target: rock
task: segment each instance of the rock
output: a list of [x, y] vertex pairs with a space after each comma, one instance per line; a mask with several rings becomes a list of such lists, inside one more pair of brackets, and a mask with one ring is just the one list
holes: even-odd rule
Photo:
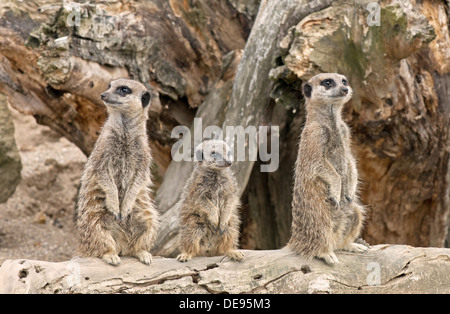
[[337, 252], [340, 263], [332, 267], [319, 260], [307, 261], [286, 249], [258, 251], [244, 250], [246, 256], [242, 262], [233, 262], [222, 256], [214, 257], [197, 257], [186, 263], [180, 263], [176, 259], [155, 257], [151, 265], [147, 266], [132, 258], [124, 257], [120, 266], [108, 265], [99, 259], [91, 258], [75, 258], [69, 261], [57, 263], [31, 260], [6, 260], [0, 268], [0, 293], [309, 293], [450, 293], [450, 249], [434, 248], [418, 248], [401, 245], [376, 245], [365, 254], [344, 252]]
[[11, 115], [8, 108], [6, 96], [0, 94], [0, 178], [0, 203], [4, 203], [14, 192], [21, 179], [21, 172], [22, 166], [20, 156], [16, 144], [14, 136], [14, 126]]

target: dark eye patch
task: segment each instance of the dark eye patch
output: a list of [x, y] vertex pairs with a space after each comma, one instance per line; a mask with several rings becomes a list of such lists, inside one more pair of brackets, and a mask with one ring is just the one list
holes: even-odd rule
[[212, 156], [215, 160], [222, 159], [222, 155], [221, 154], [216, 152], [212, 152], [211, 154], [211, 158]]
[[345, 79], [343, 79], [342, 82], [343, 85], [346, 86], [347, 86], [347, 80]]
[[336, 86], [336, 84], [334, 80], [330, 78], [328, 79], [326, 79], [321, 82], [320, 85], [324, 86], [327, 90], [335, 86]]
[[117, 89], [117, 93], [122, 96], [124, 96], [128, 94], [131, 94], [132, 92], [130, 88], [126, 86], [119, 86]]

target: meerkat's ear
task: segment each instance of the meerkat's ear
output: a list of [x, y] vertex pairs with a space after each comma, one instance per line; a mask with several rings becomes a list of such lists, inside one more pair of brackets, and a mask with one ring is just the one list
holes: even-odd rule
[[310, 84], [306, 83], [307, 84], [304, 84], [303, 88], [303, 92], [305, 96], [305, 97], [309, 98], [311, 97], [312, 87]]
[[149, 104], [151, 97], [149, 92], [145, 92], [141, 97], [141, 101], [142, 105], [144, 108]]

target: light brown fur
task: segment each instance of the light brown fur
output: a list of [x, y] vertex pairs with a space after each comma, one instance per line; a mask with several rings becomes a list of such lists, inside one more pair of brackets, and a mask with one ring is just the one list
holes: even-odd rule
[[182, 253], [176, 258], [183, 263], [195, 256], [215, 256], [224, 254], [234, 260], [242, 260], [245, 254], [236, 250], [238, 246], [240, 222], [238, 212], [239, 200], [236, 181], [229, 167], [231, 164], [228, 145], [224, 141], [212, 140], [201, 143], [196, 149], [197, 163], [193, 172], [185, 186], [180, 202], [179, 225], [180, 223], [179, 246]]
[[[295, 170], [295, 180], [293, 193], [291, 238], [288, 243], [288, 247], [307, 258], [317, 257], [324, 259], [326, 263], [333, 264], [338, 262], [334, 250], [344, 250], [356, 252], [368, 251], [366, 246], [354, 242], [359, 235], [363, 225], [364, 215], [364, 210], [359, 202], [357, 194], [357, 174], [356, 163], [350, 148], [350, 130], [341, 117], [342, 106], [351, 98], [352, 90], [346, 83], [346, 78], [342, 75], [335, 73], [323, 73], [313, 77], [304, 86], [307, 115], [306, 122], [301, 136]], [[334, 86], [326, 86], [326, 79], [334, 81]]]
[[150, 95], [144, 86], [135, 80], [119, 79], [111, 82], [110, 87], [101, 96], [108, 110], [108, 117], [85, 167], [77, 200], [75, 215], [75, 224], [78, 235], [78, 251], [81, 256], [89, 256], [101, 258], [109, 264], [116, 265], [121, 261], [119, 255], [135, 256], [143, 263], [150, 264], [153, 258], [149, 252], [155, 240], [158, 224], [158, 215], [151, 197], [151, 178], [150, 174], [151, 156], [147, 137], [146, 124]]

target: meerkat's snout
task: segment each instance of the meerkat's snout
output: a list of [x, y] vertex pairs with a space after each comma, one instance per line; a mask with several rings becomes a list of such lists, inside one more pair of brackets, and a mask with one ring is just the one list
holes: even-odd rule
[[341, 87], [341, 93], [343, 96], [347, 95], [349, 91], [348, 88], [345, 87]]

